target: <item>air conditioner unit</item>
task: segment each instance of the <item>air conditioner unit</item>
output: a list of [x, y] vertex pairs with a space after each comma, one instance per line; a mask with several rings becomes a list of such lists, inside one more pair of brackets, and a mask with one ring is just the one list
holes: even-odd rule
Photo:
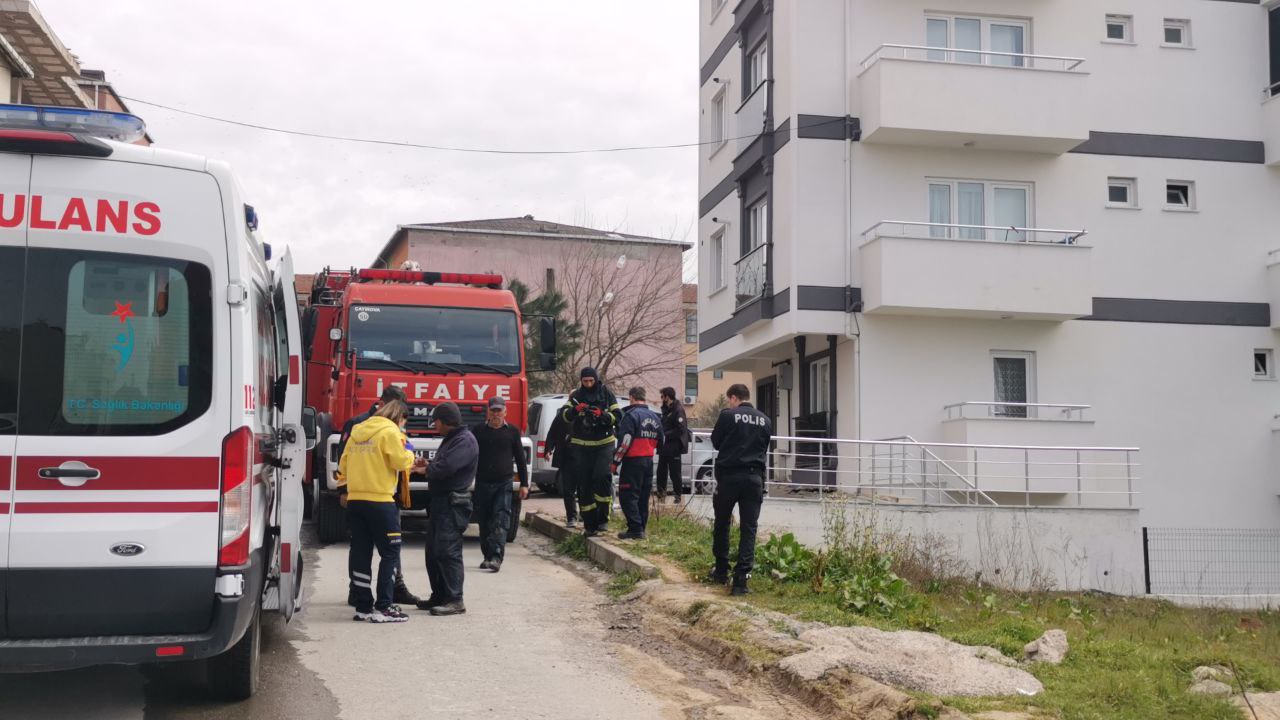
[[697, 396], [693, 396], [685, 395], [682, 402], [686, 405], [691, 405], [697, 403]]

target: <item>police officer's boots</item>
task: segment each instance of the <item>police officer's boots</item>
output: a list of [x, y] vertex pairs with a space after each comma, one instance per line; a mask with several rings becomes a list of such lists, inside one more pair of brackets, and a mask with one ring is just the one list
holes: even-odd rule
[[748, 582], [750, 574], [735, 574], [733, 580], [731, 591], [731, 595], [738, 596], [749, 594]]
[[729, 572], [727, 567], [723, 567], [715, 566], [711, 571], [708, 577], [710, 582], [717, 585], [724, 585], [729, 583]]
[[402, 574], [397, 574], [395, 580], [393, 602], [399, 605], [404, 605], [412, 607], [417, 605], [420, 600], [420, 598], [412, 593], [407, 587]]

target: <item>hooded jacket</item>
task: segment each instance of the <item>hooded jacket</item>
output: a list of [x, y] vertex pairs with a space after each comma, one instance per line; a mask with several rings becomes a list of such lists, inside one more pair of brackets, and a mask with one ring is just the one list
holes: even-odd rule
[[661, 412], [664, 440], [658, 452], [660, 457], [678, 457], [688, 452], [691, 436], [687, 423], [687, 416], [684, 406], [678, 400], [663, 406]]
[[348, 501], [393, 502], [393, 497], [400, 480], [400, 474], [412, 468], [416, 456], [407, 446], [407, 438], [396, 423], [384, 417], [374, 416], [354, 427], [339, 462], [339, 471], [345, 481]]
[[[571, 393], [561, 414], [570, 427], [570, 442], [575, 445], [595, 447], [614, 443], [614, 430], [621, 417], [621, 408], [615, 396], [600, 380], [597, 372], [592, 368], [585, 368], [581, 376], [595, 378], [595, 385], [590, 389], [580, 386]], [[576, 409], [579, 404], [587, 405], [586, 409], [580, 412]], [[600, 413], [598, 417], [593, 409], [599, 409]]]

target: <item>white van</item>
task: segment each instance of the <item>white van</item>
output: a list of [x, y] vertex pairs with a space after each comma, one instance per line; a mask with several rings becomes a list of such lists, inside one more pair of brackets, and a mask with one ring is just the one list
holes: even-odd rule
[[129, 144], [144, 131], [133, 115], [0, 104], [0, 425], [0, 670], [35, 670], [209, 659], [210, 681], [225, 698], [247, 698], [257, 685], [262, 612], [277, 611], [289, 618], [300, 605], [302, 485], [307, 441], [302, 425], [301, 349], [291, 263], [286, 254], [273, 274], [268, 267], [269, 248], [256, 236], [257, 221], [228, 166], [199, 157]]
[[536, 397], [529, 402], [527, 426], [530, 440], [533, 444], [533, 458], [529, 467], [532, 483], [545, 493], [560, 493], [556, 470], [551, 460], [545, 457], [547, 449], [545, 443], [548, 432], [559, 410], [563, 408], [568, 399], [568, 394], [549, 394]]

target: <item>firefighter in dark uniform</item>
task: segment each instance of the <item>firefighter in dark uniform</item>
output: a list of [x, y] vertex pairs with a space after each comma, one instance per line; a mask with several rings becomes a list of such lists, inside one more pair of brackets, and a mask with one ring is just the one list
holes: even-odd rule
[[466, 613], [463, 597], [464, 570], [463, 561], [463, 536], [472, 512], [472, 489], [478, 464], [478, 444], [470, 429], [462, 424], [460, 411], [454, 402], [445, 402], [435, 407], [431, 414], [435, 425], [444, 438], [434, 457], [426, 466], [426, 478], [428, 483], [429, 507], [426, 552], [426, 567], [431, 588], [431, 597], [418, 603], [418, 607], [438, 616]]
[[619, 443], [614, 458], [614, 467], [619, 468], [618, 495], [620, 504], [628, 525], [627, 530], [618, 535], [619, 539], [644, 539], [649, 513], [650, 496], [653, 489], [654, 454], [663, 442], [662, 418], [647, 406], [645, 399], [645, 388], [636, 386], [628, 391], [630, 403], [624, 410], [617, 432]]
[[570, 472], [575, 474], [582, 523], [586, 537], [598, 535], [606, 529], [612, 504], [612, 482], [611, 465], [615, 441], [614, 430], [620, 419], [621, 408], [612, 392], [603, 385], [595, 368], [586, 367], [580, 372], [581, 386], [572, 392], [561, 414], [570, 429]]
[[[399, 400], [407, 404], [406, 396], [402, 388], [394, 385], [390, 385], [385, 387], [378, 401], [372, 405], [369, 411], [353, 417], [345, 422], [341, 431], [338, 447], [338, 456], [340, 459], [354, 427], [370, 419], [384, 403], [394, 400]], [[398, 564], [395, 570], [394, 591], [394, 603], [399, 604], [413, 606], [419, 602], [420, 598], [407, 589], [402, 570], [402, 567]], [[354, 585], [349, 585], [348, 604], [354, 608], [357, 603], [357, 593]]]
[[744, 384], [733, 384], [726, 393], [728, 408], [721, 412], [711, 435], [711, 441], [718, 454], [714, 466], [716, 485], [713, 501], [714, 514], [713, 549], [715, 564], [711, 576], [713, 582], [723, 584], [729, 581], [729, 534], [734, 506], [738, 507], [740, 530], [737, 561], [733, 569], [732, 594], [741, 595], [748, 593], [748, 581], [754, 565], [758, 520], [764, 497], [766, 462], [772, 436], [771, 420], [749, 403], [750, 392]]

